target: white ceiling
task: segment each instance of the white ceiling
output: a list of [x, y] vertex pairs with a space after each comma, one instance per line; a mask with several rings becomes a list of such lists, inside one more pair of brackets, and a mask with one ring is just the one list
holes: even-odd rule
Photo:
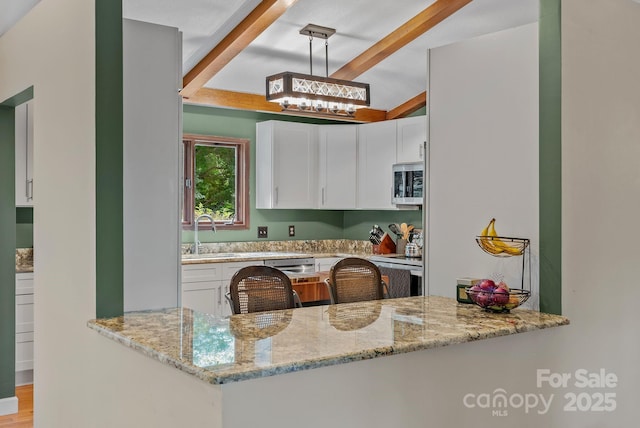
[[40, 1], [41, 0], [0, 0], [0, 37], [6, 32]]
[[[212, 88], [259, 94], [264, 94], [266, 76], [284, 71], [309, 73], [309, 46], [307, 37], [299, 34], [300, 29], [310, 23], [335, 28], [337, 33], [329, 38], [329, 74], [331, 74], [434, 2], [435, 0], [299, 0], [204, 86]], [[371, 107], [384, 110], [392, 109], [425, 90], [427, 49], [464, 39], [537, 21], [539, 13], [539, 0], [474, 0], [446, 20], [354, 80], [369, 83], [371, 87]], [[123, 0], [124, 17], [178, 27], [183, 33], [183, 70], [185, 74], [258, 4], [259, 0]], [[313, 46], [314, 74], [324, 76], [324, 40], [316, 40]]]
[[[310, 23], [334, 28], [338, 31], [329, 40], [329, 74], [331, 74], [434, 2], [429, 0], [299, 0], [204, 86], [212, 88], [259, 94], [264, 94], [266, 76], [284, 71], [309, 73], [308, 37], [299, 34], [300, 29]], [[469, 38], [538, 21], [540, 0], [475, 0], [429, 31], [354, 80], [371, 84], [371, 108], [390, 110], [425, 90], [427, 49]], [[123, 17], [176, 27], [183, 33], [183, 73], [185, 74], [254, 9], [260, 0], [123, 0]], [[40, 0], [0, 0], [0, 36]], [[313, 46], [314, 74], [324, 75], [324, 40], [316, 40]]]

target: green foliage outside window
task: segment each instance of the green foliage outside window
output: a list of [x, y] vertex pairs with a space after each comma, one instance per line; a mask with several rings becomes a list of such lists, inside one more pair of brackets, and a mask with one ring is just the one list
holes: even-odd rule
[[196, 217], [202, 214], [208, 214], [218, 221], [228, 221], [234, 219], [236, 212], [236, 148], [220, 145], [195, 145], [194, 199], [194, 209]]

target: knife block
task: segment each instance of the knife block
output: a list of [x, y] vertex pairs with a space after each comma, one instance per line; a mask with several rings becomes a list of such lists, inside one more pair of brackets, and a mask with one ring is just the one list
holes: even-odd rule
[[396, 252], [396, 245], [391, 237], [386, 233], [383, 236], [383, 237], [379, 246], [379, 254], [392, 254]]

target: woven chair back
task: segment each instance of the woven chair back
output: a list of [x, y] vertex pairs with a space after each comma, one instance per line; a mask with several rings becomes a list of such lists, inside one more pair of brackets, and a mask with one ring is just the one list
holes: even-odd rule
[[380, 272], [377, 266], [369, 261], [361, 258], [351, 257], [337, 262], [331, 269], [329, 278], [329, 282], [333, 303], [344, 303], [383, 299], [383, 285]]
[[234, 275], [231, 280], [230, 289], [230, 296], [232, 303], [234, 314], [239, 314], [286, 309], [295, 308], [292, 285], [289, 278], [281, 271], [275, 268], [268, 266], [249, 266], [240, 269]]

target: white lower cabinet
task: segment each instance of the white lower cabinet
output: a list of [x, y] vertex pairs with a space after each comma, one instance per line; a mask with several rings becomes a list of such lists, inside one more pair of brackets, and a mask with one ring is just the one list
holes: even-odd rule
[[15, 360], [16, 384], [32, 383], [32, 372], [34, 365], [34, 277], [33, 273], [16, 273], [16, 339]]
[[264, 261], [249, 261], [245, 262], [213, 263], [186, 265], [182, 265], [182, 306], [201, 312], [212, 314], [218, 316], [227, 316], [231, 315], [231, 309], [224, 295], [229, 292], [229, 286], [231, 278], [236, 271], [245, 266], [256, 265], [262, 265]]
[[222, 283], [222, 271], [221, 264], [216, 263], [206, 264], [182, 265], [182, 306], [201, 312], [213, 314], [219, 314], [219, 304], [217, 299]]

